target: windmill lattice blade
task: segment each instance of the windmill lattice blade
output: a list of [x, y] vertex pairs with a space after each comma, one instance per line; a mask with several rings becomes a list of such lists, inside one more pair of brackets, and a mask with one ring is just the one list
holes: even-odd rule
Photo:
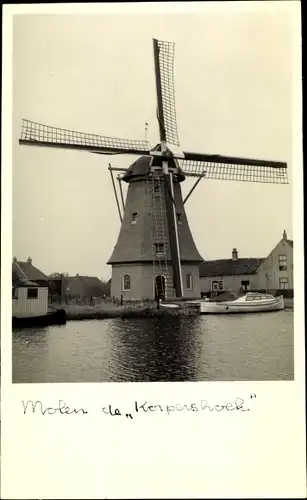
[[250, 166], [259, 166], [277, 168], [287, 168], [287, 164], [284, 162], [265, 160], [229, 156], [213, 154], [208, 154], [189, 152], [184, 152], [184, 159], [189, 160], [204, 162], [211, 162], [223, 164], [237, 165]]
[[[207, 179], [214, 179], [232, 181], [239, 181], [263, 183], [286, 184], [288, 183], [287, 172], [287, 166], [282, 166], [278, 167], [259, 165], [229, 163], [189, 160], [177, 160], [184, 174], [191, 175], [201, 175], [205, 173], [204, 178]], [[267, 162], [271, 164], [275, 162]]]
[[94, 134], [84, 133], [45, 125], [27, 120], [23, 120], [20, 143], [26, 144], [55, 147], [59, 147], [71, 149], [83, 149], [88, 151], [115, 154], [149, 154], [150, 146], [147, 141], [131, 140], [127, 140], [102, 136]]
[[154, 39], [154, 50], [155, 66], [157, 91], [158, 109], [158, 117], [160, 125], [160, 130], [161, 140], [171, 144], [179, 146], [179, 140], [178, 136], [176, 115], [175, 100], [174, 73], [174, 66], [175, 44], [172, 42], [168, 42]]

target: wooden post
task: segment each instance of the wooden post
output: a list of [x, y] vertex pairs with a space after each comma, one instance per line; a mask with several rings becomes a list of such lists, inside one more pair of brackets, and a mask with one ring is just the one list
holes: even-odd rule
[[64, 287], [65, 289], [64, 284], [64, 276], [65, 275], [61, 274], [60, 281], [60, 292], [61, 300], [61, 304], [62, 306], [65, 302], [65, 292]]
[[191, 189], [188, 194], [183, 201], [183, 204], [185, 204], [187, 200], [188, 200], [194, 190], [197, 186], [201, 179], [204, 177], [205, 173], [205, 172], [201, 175], [200, 175]]
[[125, 207], [123, 193], [122, 186], [121, 181], [122, 183], [120, 176], [117, 176], [117, 178], [119, 185], [120, 192], [122, 204], [123, 209], [123, 213], [125, 211]]
[[109, 168], [108, 168], [110, 172], [113, 188], [115, 196], [117, 206], [120, 219], [120, 220], [122, 224], [122, 216], [121, 214], [119, 202], [116, 190], [116, 188], [113, 175], [112, 170], [111, 164], [109, 164]]

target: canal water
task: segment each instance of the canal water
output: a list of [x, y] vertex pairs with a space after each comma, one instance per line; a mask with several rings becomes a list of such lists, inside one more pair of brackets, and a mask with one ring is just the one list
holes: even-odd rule
[[293, 310], [285, 310], [273, 313], [256, 313], [249, 315], [214, 315], [191, 317], [178, 317], [138, 319], [117, 319], [81, 321], [69, 321], [66, 325], [13, 331], [13, 383], [39, 383], [100, 382], [185, 381], [255, 381], [292, 380], [294, 376], [294, 353]]

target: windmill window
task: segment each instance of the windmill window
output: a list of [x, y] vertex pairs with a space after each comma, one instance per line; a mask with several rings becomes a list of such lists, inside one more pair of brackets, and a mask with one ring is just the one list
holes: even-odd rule
[[131, 224], [134, 225], [137, 223], [138, 213], [134, 212], [136, 213], [132, 213], [132, 217]]
[[177, 223], [181, 225], [182, 223], [182, 214], [181, 213], [177, 213]]
[[211, 290], [214, 291], [223, 291], [224, 289], [224, 284], [222, 280], [211, 281]]
[[279, 269], [280, 271], [287, 270], [287, 256], [285, 255], [280, 255], [278, 256], [279, 264]]
[[288, 289], [289, 285], [288, 282], [288, 278], [280, 278], [279, 281], [279, 288], [282, 289]]
[[192, 290], [193, 286], [193, 277], [191, 273], [187, 273], [186, 278], [186, 289], [188, 290]]
[[126, 274], [123, 276], [122, 289], [124, 291], [130, 291], [131, 289], [131, 280], [130, 275]]
[[37, 299], [38, 297], [38, 288], [28, 288], [27, 291], [27, 298], [30, 299]]
[[155, 250], [156, 256], [164, 255], [165, 252], [164, 243], [156, 243], [155, 246]]

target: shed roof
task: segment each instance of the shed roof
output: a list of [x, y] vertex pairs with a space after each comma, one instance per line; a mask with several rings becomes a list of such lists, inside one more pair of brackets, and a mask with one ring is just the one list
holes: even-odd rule
[[40, 286], [38, 284], [33, 282], [26, 279], [21, 279], [15, 276], [13, 276], [13, 282], [12, 284], [14, 288], [25, 288], [36, 287]]
[[263, 258], [239, 258], [235, 260], [231, 259], [223, 259], [208, 261], [204, 261], [200, 266], [200, 277], [228, 276], [239, 275], [248, 275], [256, 273], [259, 266], [265, 259]]

